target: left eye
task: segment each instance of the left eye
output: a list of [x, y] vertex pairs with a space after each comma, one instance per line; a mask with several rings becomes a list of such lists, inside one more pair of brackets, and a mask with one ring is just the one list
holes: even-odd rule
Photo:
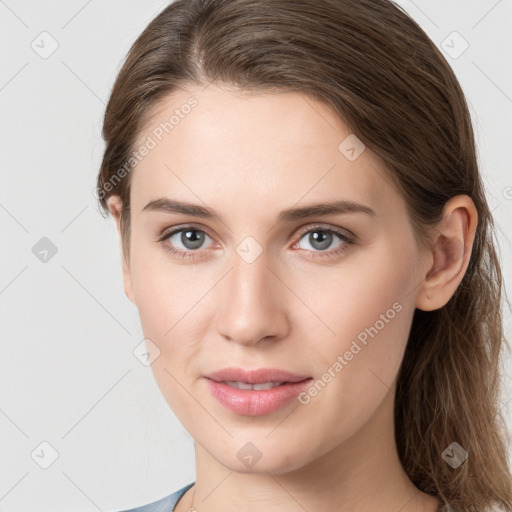
[[[335, 230], [324, 228], [316, 228], [308, 230], [304, 233], [298, 243], [299, 245], [301, 240], [305, 239], [312, 249], [307, 247], [304, 249], [311, 251], [318, 252], [316, 251], [328, 252], [327, 249], [337, 249], [339, 246], [351, 243], [350, 238], [342, 233]], [[335, 247], [330, 247], [336, 237], [341, 240]]]

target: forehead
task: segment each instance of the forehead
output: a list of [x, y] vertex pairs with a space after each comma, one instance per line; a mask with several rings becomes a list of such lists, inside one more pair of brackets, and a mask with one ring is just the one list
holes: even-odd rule
[[240, 208], [266, 207], [276, 209], [278, 205], [286, 207], [299, 201], [309, 202], [319, 199], [347, 199], [369, 204], [376, 210], [381, 204], [397, 195], [378, 157], [367, 148], [355, 159], [347, 157], [346, 148], [355, 145], [359, 152], [358, 141], [337, 114], [325, 104], [301, 93], [291, 92], [263, 92], [253, 93], [225, 89], [211, 83], [207, 88], [201, 87], [175, 91], [160, 104], [139, 135], [136, 148], [145, 145], [151, 148], [132, 171], [132, 209], [141, 210], [147, 202], [166, 195], [196, 202], [200, 199], [208, 200], [209, 206], [222, 205], [225, 209], [227, 197]]

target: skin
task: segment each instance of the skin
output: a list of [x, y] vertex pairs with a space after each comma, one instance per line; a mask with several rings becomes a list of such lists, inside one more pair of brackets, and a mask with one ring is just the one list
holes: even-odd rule
[[[151, 366], [160, 390], [179, 420], [195, 440], [196, 483], [178, 502], [176, 511], [262, 511], [435, 512], [439, 500], [420, 491], [411, 483], [398, 458], [393, 431], [393, 407], [396, 382], [415, 308], [433, 310], [444, 306], [454, 293], [467, 268], [477, 220], [475, 206], [468, 196], [456, 196], [447, 203], [443, 220], [431, 233], [428, 251], [418, 250], [403, 198], [393, 186], [380, 160], [367, 147], [355, 161], [349, 161], [337, 147], [351, 132], [327, 105], [294, 92], [246, 94], [213, 84], [172, 93], [141, 132], [140, 142], [193, 94], [199, 104], [132, 170], [130, 256], [122, 259], [125, 294], [138, 307], [144, 336], [158, 346], [160, 353]], [[349, 347], [357, 335], [376, 322], [396, 302], [403, 307], [323, 389], [305, 405], [297, 401], [267, 416], [244, 416], [229, 411], [210, 395], [202, 375], [227, 366], [250, 368], [276, 367], [319, 379]], [[291, 222], [277, 222], [277, 215], [284, 209], [340, 199], [355, 201], [373, 208], [375, 216], [362, 213], [319, 215]], [[146, 204], [163, 196], [212, 208], [223, 221], [164, 211], [142, 211]], [[155, 240], [166, 229], [191, 225], [207, 233], [199, 250], [184, 245], [179, 233], [163, 243]], [[308, 236], [318, 225], [355, 235], [355, 243], [348, 244], [333, 234], [331, 245], [321, 248]], [[235, 251], [247, 235], [253, 237], [264, 252], [250, 264]], [[255, 466], [247, 467], [236, 454], [249, 441], [263, 454]], [[112, 195], [108, 204], [119, 231], [120, 198]], [[194, 259], [181, 259], [166, 250], [166, 243], [197, 255]], [[346, 250], [332, 257], [337, 248], [344, 245]]]

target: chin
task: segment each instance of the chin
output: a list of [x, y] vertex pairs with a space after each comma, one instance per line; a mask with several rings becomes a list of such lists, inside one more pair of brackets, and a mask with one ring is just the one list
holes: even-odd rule
[[[242, 443], [236, 443], [236, 446], [228, 446], [218, 454], [217, 460], [224, 466], [232, 471], [244, 474], [266, 474], [270, 473], [275, 475], [286, 474], [299, 469], [308, 464], [308, 461], [300, 448], [289, 445], [286, 446], [287, 450], [280, 452], [279, 448], [283, 449], [283, 443], [279, 442], [279, 447], [274, 448], [270, 443], [263, 441], [253, 443], [249, 441]], [[234, 457], [230, 457], [226, 458], [226, 454], [234, 451]], [[209, 453], [215, 454], [215, 449]], [[237, 447], [241, 444], [241, 448]]]

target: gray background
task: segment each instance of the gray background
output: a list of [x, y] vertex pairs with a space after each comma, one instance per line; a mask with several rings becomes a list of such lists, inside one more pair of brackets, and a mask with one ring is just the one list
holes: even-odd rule
[[[195, 480], [193, 442], [164, 401], [149, 369], [135, 358], [132, 351], [143, 339], [137, 311], [123, 293], [118, 240], [113, 220], [101, 217], [92, 193], [103, 150], [101, 120], [111, 86], [130, 45], [148, 23], [168, 2], [133, 0], [46, 1], [0, 0], [0, 123], [1, 156], [0, 221], [2, 244], [0, 257], [0, 511], [110, 511], [153, 501]], [[512, 178], [510, 167], [512, 96], [512, 73], [509, 59], [512, 52], [512, 0], [435, 1], [405, 0], [400, 2], [444, 52], [461, 82], [472, 111], [483, 177], [497, 224], [502, 261], [511, 262]], [[510, 429], [512, 422], [512, 383], [507, 377], [502, 404]], [[510, 263], [503, 268], [508, 290], [512, 282]], [[507, 335], [511, 339], [511, 317], [506, 311], [505, 324]], [[460, 56], [465, 40], [470, 46]], [[59, 454], [52, 464], [53, 449]], [[509, 359], [506, 373], [512, 373]]]

